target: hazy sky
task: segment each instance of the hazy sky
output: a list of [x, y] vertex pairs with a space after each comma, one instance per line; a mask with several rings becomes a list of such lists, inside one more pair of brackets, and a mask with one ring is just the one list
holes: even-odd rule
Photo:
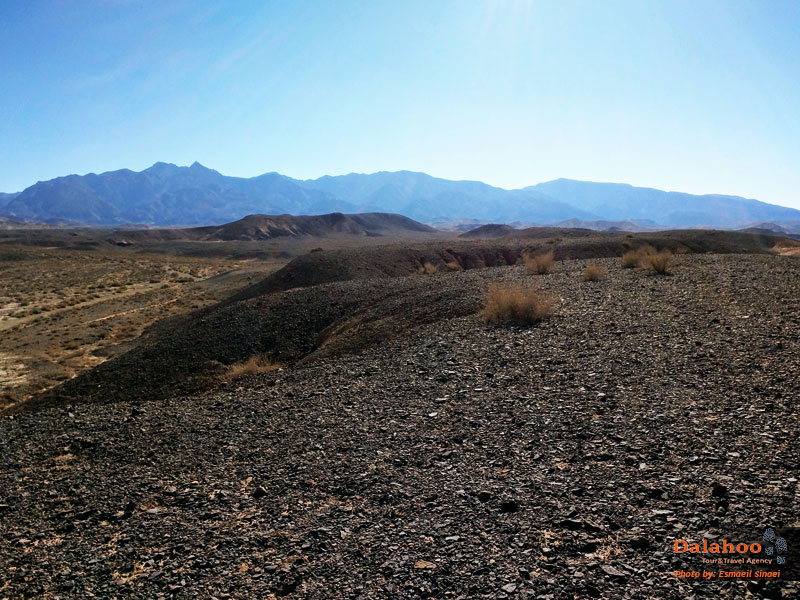
[[560, 177], [621, 182], [696, 193], [730, 193], [800, 208], [800, 1], [609, 1], [435, 0], [281, 2], [148, 0], [65, 1], [3, 0], [0, 4], [0, 191], [17, 191], [35, 182], [70, 173], [100, 172], [125, 167], [140, 170], [159, 160], [187, 165], [196, 160], [227, 175], [251, 176], [274, 170], [294, 177], [407, 169], [453, 179], [476, 179], [510, 189]]

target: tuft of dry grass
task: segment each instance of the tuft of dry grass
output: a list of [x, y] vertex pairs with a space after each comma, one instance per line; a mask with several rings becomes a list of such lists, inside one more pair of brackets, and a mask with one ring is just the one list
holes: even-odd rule
[[265, 355], [255, 355], [250, 357], [247, 361], [230, 365], [222, 375], [222, 380], [230, 382], [248, 376], [272, 371], [278, 369], [281, 365], [274, 363]]
[[485, 319], [491, 324], [505, 324], [528, 325], [537, 323], [553, 313], [555, 306], [555, 301], [552, 296], [533, 287], [520, 285], [495, 284], [490, 286], [485, 295], [485, 306], [482, 313]]
[[622, 257], [622, 268], [634, 268], [639, 266], [646, 268], [648, 257], [656, 254], [656, 250], [649, 244], [645, 244], [634, 250], [632, 250], [624, 253]]
[[647, 256], [656, 254], [657, 252], [655, 248], [649, 244], [644, 244], [638, 248], [638, 252], [639, 252], [641, 256]]
[[425, 262], [423, 266], [423, 270], [424, 274], [431, 275], [437, 272], [437, 267], [433, 264], [429, 262]]
[[655, 254], [646, 255], [642, 259], [641, 264], [643, 268], [649, 268], [655, 273], [661, 275], [665, 275], [669, 274], [669, 268], [672, 262], [673, 257], [672, 252], [667, 249], [665, 249]]
[[622, 259], [622, 268], [634, 268], [638, 266], [640, 258], [636, 251], [628, 251], [623, 254]]
[[535, 255], [527, 255], [524, 260], [525, 262], [526, 272], [529, 274], [545, 274], [553, 272], [555, 268], [554, 257], [554, 253], [552, 250], [546, 253]]
[[454, 260], [446, 263], [445, 264], [446, 269], [449, 271], [459, 271], [463, 270], [462, 266], [456, 261]]
[[582, 281], [599, 281], [605, 279], [607, 275], [607, 269], [601, 265], [595, 264], [587, 266], [582, 275]]

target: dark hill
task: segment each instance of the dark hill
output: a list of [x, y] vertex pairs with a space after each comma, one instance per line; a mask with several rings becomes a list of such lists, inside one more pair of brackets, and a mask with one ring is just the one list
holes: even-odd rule
[[193, 242], [216, 241], [254, 241], [285, 237], [315, 237], [324, 238], [342, 236], [383, 236], [412, 237], [437, 233], [436, 229], [400, 215], [381, 213], [354, 214], [331, 213], [320, 215], [305, 215], [295, 216], [287, 214], [277, 215], [253, 214], [233, 222], [219, 225], [191, 228], [116, 228], [109, 231], [100, 229], [88, 230], [105, 234], [106, 241], [113, 244], [124, 245], [164, 241], [188, 241]]
[[458, 236], [460, 237], [469, 239], [478, 238], [496, 238], [504, 236], [514, 232], [516, 230], [509, 225], [503, 224], [487, 224], [470, 230]]
[[198, 228], [186, 231], [190, 236], [198, 235], [201, 240], [261, 240], [287, 236], [294, 237], [303, 236], [326, 237], [343, 234], [348, 235], [369, 236], [435, 233], [435, 229], [401, 215], [374, 213], [346, 215], [340, 212], [316, 216], [268, 215], [251, 215], [237, 221], [217, 227]]

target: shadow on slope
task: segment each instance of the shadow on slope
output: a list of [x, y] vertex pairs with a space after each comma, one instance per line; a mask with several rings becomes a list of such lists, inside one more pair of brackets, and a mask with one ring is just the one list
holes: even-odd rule
[[243, 361], [256, 354], [268, 354], [273, 361], [289, 363], [313, 356], [321, 356], [359, 349], [413, 327], [476, 312], [481, 306], [479, 286], [467, 284], [444, 286], [432, 285], [429, 277], [337, 282], [258, 297], [215, 307], [161, 322], [149, 330], [136, 348], [24, 403], [26, 408], [62, 403], [150, 399], [192, 393], [216, 386], [226, 366]]

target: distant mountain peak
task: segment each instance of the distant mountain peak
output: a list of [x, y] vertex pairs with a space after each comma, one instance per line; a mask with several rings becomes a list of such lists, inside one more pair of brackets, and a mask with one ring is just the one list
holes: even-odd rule
[[166, 173], [175, 171], [181, 168], [172, 163], [158, 161], [148, 168], [141, 172], [158, 173]]
[[195, 161], [190, 165], [189, 169], [196, 171], [211, 172], [215, 173], [218, 172], [214, 170], [207, 167], [206, 167], [197, 161]]

